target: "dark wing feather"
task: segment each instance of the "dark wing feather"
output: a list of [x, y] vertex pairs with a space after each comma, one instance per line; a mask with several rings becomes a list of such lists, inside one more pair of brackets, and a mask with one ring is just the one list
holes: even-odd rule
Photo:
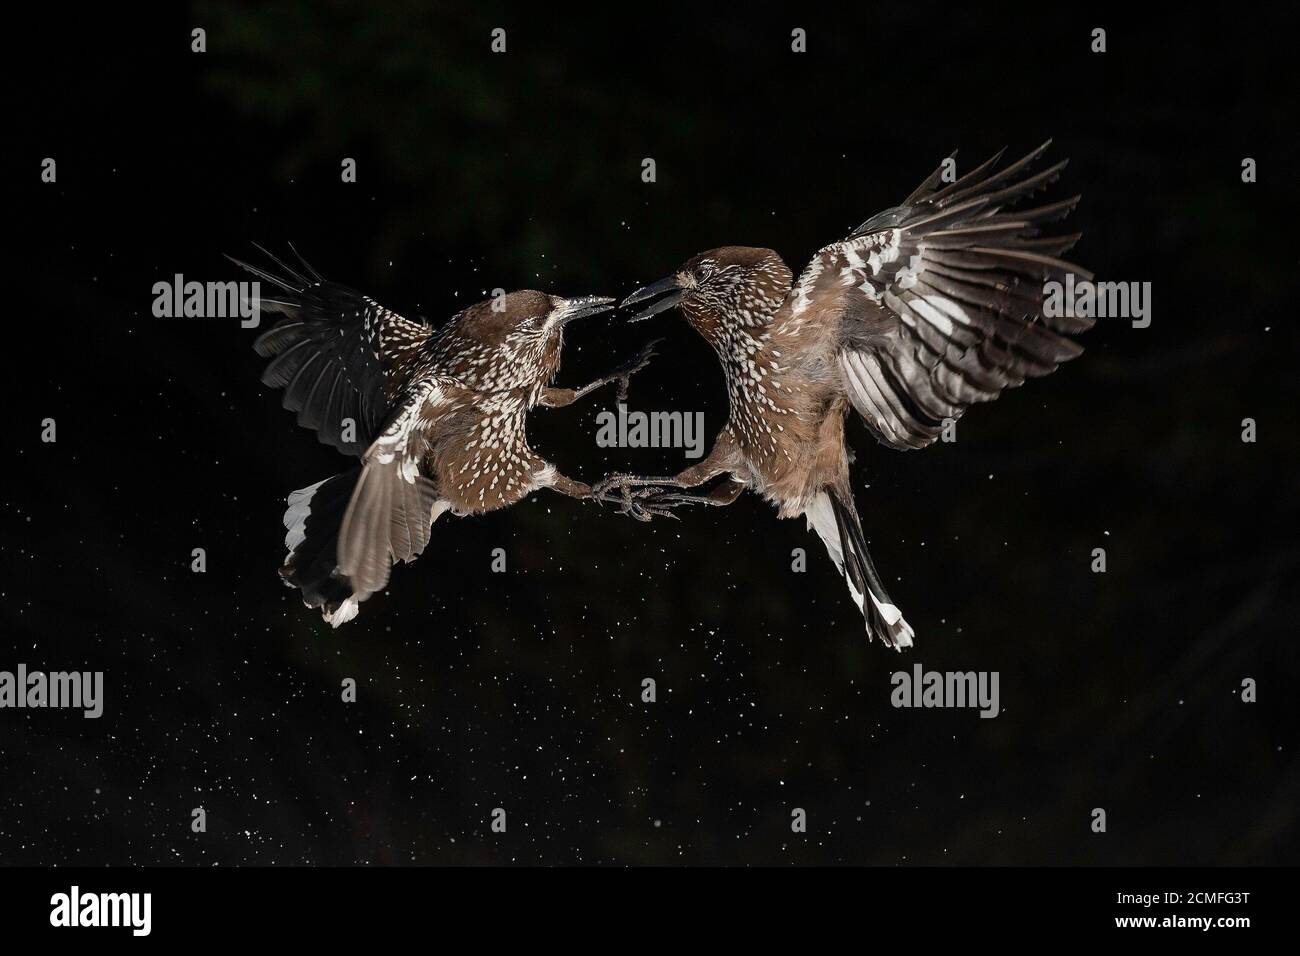
[[[319, 439], [346, 454], [359, 455], [373, 441], [382, 422], [388, 417], [393, 398], [407, 385], [413, 362], [426, 344], [432, 331], [425, 325], [404, 318], [345, 286], [323, 280], [304, 260], [294, 268], [261, 249], [274, 265], [265, 269], [232, 259], [270, 288], [263, 289], [258, 301], [261, 310], [285, 316], [253, 343], [258, 354], [270, 358], [261, 380], [270, 387], [284, 389], [283, 406], [297, 413], [298, 424], [315, 430]], [[354, 422], [353, 441], [345, 441], [347, 420]]]
[[995, 399], [1003, 390], [1048, 373], [1083, 351], [1069, 336], [1092, 327], [1092, 319], [1043, 315], [1044, 282], [1071, 274], [1077, 279], [1090, 279], [1092, 274], [1058, 257], [1073, 247], [1080, 235], [1040, 236], [1037, 229], [1068, 214], [1080, 197], [1020, 210], [1006, 208], [1050, 184], [1065, 166], [1065, 161], [1031, 174], [1032, 165], [1047, 149], [1046, 143], [1022, 159], [993, 172], [1001, 153], [949, 185], [934, 173], [902, 205], [873, 216], [842, 241], [822, 249], [799, 278], [791, 295], [794, 317], [812, 307], [839, 315], [836, 345], [840, 379], [851, 402], [882, 442], [901, 449], [931, 445], [941, 432], [943, 419], [959, 417], [970, 404]]

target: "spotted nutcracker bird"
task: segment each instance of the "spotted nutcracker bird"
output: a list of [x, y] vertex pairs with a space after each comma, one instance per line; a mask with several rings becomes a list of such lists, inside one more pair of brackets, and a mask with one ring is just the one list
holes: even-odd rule
[[413, 561], [429, 543], [432, 523], [447, 511], [461, 517], [510, 506], [537, 489], [548, 488], [578, 499], [593, 497], [590, 486], [565, 476], [528, 446], [524, 419], [535, 406], [564, 407], [608, 382], [618, 381], [623, 396], [630, 376], [649, 361], [652, 347], [612, 374], [577, 390], [547, 387], [559, 368], [564, 327], [574, 319], [611, 311], [612, 298], [592, 297], [565, 299], [526, 289], [467, 307], [439, 329], [404, 318], [351, 289], [325, 280], [303, 260], [299, 271], [274, 258], [279, 275], [234, 260], [275, 290], [260, 297], [260, 308], [285, 315], [253, 345], [262, 357], [273, 357], [261, 379], [267, 386], [284, 389], [283, 404], [324, 443], [361, 460], [355, 468], [290, 494], [285, 517], [287, 555], [279, 574], [334, 627], [356, 616], [360, 602], [387, 584], [392, 563]]
[[[728, 505], [747, 487], [770, 500], [783, 518], [803, 516], [820, 536], [865, 617], [867, 633], [898, 649], [912, 645], [913, 634], [873, 566], [851, 490], [844, 431], [847, 412], [853, 407], [879, 441], [894, 449], [927, 447], [973, 403], [989, 401], [1030, 377], [1044, 376], [1083, 350], [1066, 336], [1089, 329], [1092, 319], [1043, 314], [1043, 281], [1092, 275], [1058, 257], [1072, 247], [1080, 235], [1040, 236], [1039, 226], [1065, 217], [1080, 197], [1018, 210], [1008, 208], [1058, 178], [1065, 161], [1032, 175], [1031, 169], [1049, 143], [999, 170], [1000, 153], [954, 182], [944, 184], [942, 166], [898, 206], [885, 210], [817, 254], [796, 281], [776, 251], [732, 245], [701, 253], [669, 277], [632, 293], [621, 307], [644, 305], [638, 319], [678, 305], [692, 327], [715, 348], [725, 372], [730, 402], [730, 415], [707, 458], [668, 479], [615, 475], [596, 486], [598, 493], [618, 493], [626, 511], [641, 519], [682, 504]], [[700, 486], [723, 474], [729, 478], [704, 495], [673, 490]]]

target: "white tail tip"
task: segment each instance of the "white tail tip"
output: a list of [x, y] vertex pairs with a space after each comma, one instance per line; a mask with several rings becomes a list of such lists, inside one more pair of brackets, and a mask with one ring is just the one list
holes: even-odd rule
[[351, 597], [343, 602], [332, 614], [323, 613], [323, 619], [335, 628], [355, 618], [359, 610], [359, 604]]

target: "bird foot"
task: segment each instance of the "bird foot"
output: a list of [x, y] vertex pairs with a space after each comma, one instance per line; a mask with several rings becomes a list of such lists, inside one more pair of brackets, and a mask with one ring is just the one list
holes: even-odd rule
[[704, 505], [717, 504], [711, 498], [705, 495], [690, 494], [674, 488], [654, 487], [648, 486], [638, 490], [639, 497], [638, 502], [641, 506], [669, 510], [686, 505]]
[[635, 374], [646, 367], [656, 355], [656, 346], [664, 340], [660, 338], [649, 342], [630, 360], [617, 368], [610, 374], [609, 380], [618, 383], [617, 394], [617, 402], [623, 404], [627, 403], [631, 377]]
[[607, 477], [592, 487], [592, 497], [602, 503], [610, 503], [619, 506], [620, 513], [628, 515], [639, 521], [648, 522], [655, 516], [677, 518], [669, 508], [665, 508], [653, 499], [665, 490], [655, 485], [637, 485], [643, 481], [636, 476], [627, 474], [614, 474]]

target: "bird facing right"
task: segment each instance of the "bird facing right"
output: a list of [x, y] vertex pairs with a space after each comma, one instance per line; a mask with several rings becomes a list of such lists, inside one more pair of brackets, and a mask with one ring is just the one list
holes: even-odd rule
[[[634, 321], [678, 305], [691, 326], [715, 348], [726, 375], [730, 415], [707, 458], [672, 477], [611, 476], [595, 488], [596, 494], [621, 493], [625, 511], [642, 520], [681, 504], [730, 505], [747, 488], [767, 497], [783, 518], [803, 516], [821, 538], [864, 616], [868, 634], [899, 650], [912, 645], [914, 633], [891, 598], [872, 562], [851, 490], [844, 430], [848, 408], [856, 409], [878, 441], [896, 450], [927, 447], [973, 403], [989, 401], [1028, 378], [1046, 375], [1083, 351], [1069, 336], [1092, 327], [1093, 319], [1044, 313], [1044, 282], [1092, 278], [1090, 273], [1060, 258], [1080, 235], [1040, 236], [1039, 226], [1066, 217], [1080, 196], [1012, 212], [1006, 208], [1050, 184], [1067, 164], [1063, 161], [1032, 175], [1029, 170], [1050, 144], [1044, 144], [1019, 161], [996, 170], [1001, 152], [954, 182], [945, 182], [942, 165], [899, 205], [878, 214], [817, 254], [796, 280], [778, 254], [770, 249], [728, 246], [696, 255], [668, 278], [633, 292], [621, 305], [645, 305]], [[724, 474], [728, 479], [704, 494], [685, 493]]]
[[325, 280], [303, 261], [300, 271], [274, 259], [282, 274], [239, 262], [275, 291], [260, 298], [260, 307], [286, 316], [254, 343], [259, 354], [272, 359], [263, 376], [264, 383], [285, 390], [284, 407], [297, 411], [300, 424], [315, 429], [321, 441], [361, 460], [355, 468], [290, 494], [285, 518], [287, 554], [280, 572], [285, 583], [300, 590], [304, 601], [334, 627], [354, 618], [361, 602], [386, 585], [393, 562], [414, 560], [430, 542], [432, 525], [442, 514], [473, 515], [511, 506], [537, 490], [548, 489], [579, 499], [593, 498], [590, 486], [565, 475], [529, 447], [525, 427], [527, 414], [536, 407], [565, 407], [605, 384], [618, 382], [623, 396], [631, 376], [649, 361], [654, 345], [608, 375], [579, 389], [549, 387], [560, 365], [564, 329], [573, 319], [607, 313], [613, 299], [598, 297], [562, 298], [531, 290], [517, 291], [469, 306], [437, 330], [405, 318], [348, 288]]

